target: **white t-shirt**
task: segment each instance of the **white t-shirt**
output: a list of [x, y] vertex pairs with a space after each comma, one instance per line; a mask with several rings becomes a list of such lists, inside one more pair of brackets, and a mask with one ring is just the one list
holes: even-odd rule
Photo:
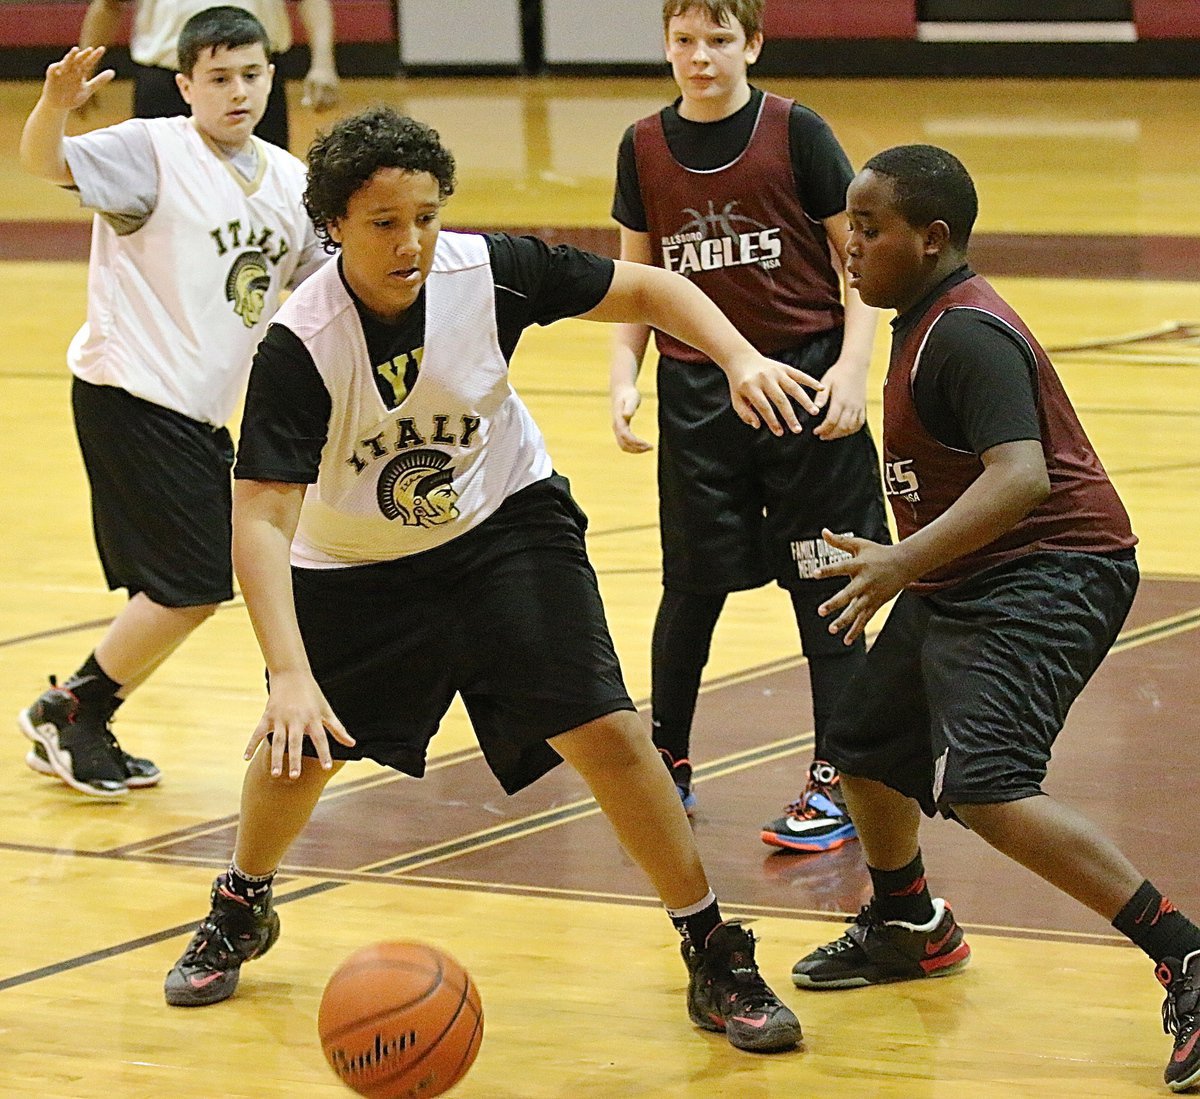
[[105, 213], [94, 218], [89, 269], [87, 319], [68, 349], [68, 364], [75, 375], [94, 384], [118, 386], [141, 398], [214, 426], [225, 425], [241, 397], [253, 352], [277, 306], [281, 289], [296, 285], [327, 259], [300, 200], [305, 187], [305, 166], [288, 152], [254, 138], [258, 172], [249, 181], [203, 138], [187, 116], [162, 119], [136, 119], [65, 141], [65, 153], [84, 205]]
[[[192, 16], [214, 6], [212, 0], [138, 0], [130, 45], [131, 58], [139, 64], [177, 70], [176, 44], [183, 27]], [[292, 44], [291, 25], [284, 0], [236, 0], [233, 6], [249, 11], [261, 22], [268, 36], [272, 53], [284, 53]]]

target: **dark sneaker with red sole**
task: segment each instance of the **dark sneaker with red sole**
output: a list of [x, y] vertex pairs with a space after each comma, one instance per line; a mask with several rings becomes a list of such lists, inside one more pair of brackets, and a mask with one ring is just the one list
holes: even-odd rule
[[227, 888], [227, 875], [222, 874], [213, 883], [210, 912], [200, 924], [183, 955], [167, 975], [164, 984], [165, 1001], [171, 1006], [205, 1006], [228, 999], [237, 988], [241, 964], [264, 954], [277, 941], [280, 929], [279, 917], [274, 910], [270, 890], [252, 905]]
[[1164, 1081], [1172, 1091], [1179, 1092], [1189, 1089], [1200, 1082], [1200, 949], [1189, 954], [1181, 961], [1171, 958], [1164, 959], [1156, 968], [1156, 976], [1167, 992], [1162, 1009], [1164, 1031], [1174, 1036], [1174, 1047], [1171, 1059], [1164, 1072]]
[[839, 939], [818, 948], [795, 964], [792, 973], [793, 983], [798, 987], [817, 989], [841, 989], [916, 979], [947, 976], [960, 971], [968, 964], [971, 952], [949, 906], [939, 897], [933, 900], [934, 916], [927, 925], [917, 925], [901, 921], [884, 922], [877, 919], [870, 905], [865, 906], [853, 920], [850, 929]]
[[699, 952], [686, 937], [682, 945], [683, 956], [689, 971], [688, 1003], [689, 1017], [696, 1026], [712, 1031], [723, 1032], [734, 1047], [751, 1052], [778, 1052], [794, 1048], [802, 1039], [801, 1026], [795, 1014], [779, 1000], [760, 975], [754, 957], [755, 938], [736, 921], [719, 924], [709, 936], [704, 949]]

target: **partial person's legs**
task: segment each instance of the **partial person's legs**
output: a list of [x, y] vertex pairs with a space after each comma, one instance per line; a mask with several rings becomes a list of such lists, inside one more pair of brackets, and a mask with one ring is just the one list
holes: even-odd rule
[[141, 592], [130, 599], [115, 618], [93, 653], [61, 686], [54, 685], [18, 716], [19, 727], [35, 745], [31, 767], [38, 770], [43, 757], [46, 767], [74, 789], [95, 796], [110, 797], [123, 795], [127, 786], [145, 786], [157, 783], [160, 771], [151, 761], [124, 753], [108, 727], [114, 711], [136, 687], [177, 648], [188, 635], [217, 609], [217, 604], [183, 607], [162, 606]]
[[1108, 920], [1156, 963], [1156, 975], [1168, 993], [1163, 1015], [1165, 1029], [1174, 1036], [1174, 1050], [1163, 1077], [1172, 1090], [1184, 1091], [1200, 1079], [1200, 929], [1144, 878], [1117, 846], [1084, 816], [1044, 795], [1004, 803], [956, 805], [955, 813], [992, 846]]
[[990, 845], [1112, 922], [1145, 879], [1113, 843], [1082, 815], [1044, 795], [1003, 803], [954, 805], [956, 815]]
[[684, 808], [690, 812], [695, 804], [690, 756], [690, 738], [702, 674], [709, 658], [713, 633], [726, 598], [725, 593], [691, 593], [665, 588], [654, 626], [652, 645], [652, 697], [651, 712], [654, 743], [671, 773]]
[[227, 999], [236, 989], [242, 964], [265, 953], [278, 938], [280, 923], [272, 902], [272, 880], [286, 852], [307, 823], [329, 779], [341, 768], [340, 762], [327, 772], [315, 758], [305, 757], [300, 775], [295, 780], [270, 775], [270, 743], [263, 743], [250, 763], [243, 782], [240, 818], [231, 868], [213, 882], [210, 912], [200, 924], [182, 956], [165, 977], [164, 992], [167, 1003], [173, 1006], [204, 1006]]
[[877, 781], [842, 774], [842, 783], [848, 807], [856, 823], [867, 864], [882, 870], [895, 870], [908, 864], [918, 854], [921, 813], [918, 803]]
[[256, 136], [283, 149], [289, 149], [289, 119], [286, 95], [286, 82], [279, 68], [279, 58], [272, 54], [272, 61], [276, 66], [276, 70], [264, 113], [254, 131]]
[[969, 961], [970, 949], [944, 900], [930, 898], [919, 848], [920, 807], [917, 802], [879, 782], [842, 774], [848, 808], [857, 826], [873, 887], [873, 897], [844, 936], [811, 952], [793, 966], [793, 983], [802, 988], [845, 988], [919, 978], [944, 976], [960, 971]]
[[[551, 739], [549, 743], [585, 780], [626, 851], [647, 874], [667, 909], [682, 909], [693, 905], [709, 894], [709, 887], [690, 826], [666, 773], [635, 713], [631, 711], [618, 711]], [[720, 920], [719, 914], [708, 929], [696, 929], [701, 940]]]
[[172, 117], [180, 115], [190, 115], [190, 107], [183, 99], [175, 79], [175, 73], [169, 69], [134, 64], [133, 112], [135, 117], [142, 118]]
[[233, 860], [234, 867], [248, 875], [259, 877], [275, 873], [289, 848], [308, 822], [327, 783], [344, 765], [336, 760], [330, 770], [324, 770], [316, 758], [304, 756], [300, 775], [295, 779], [272, 777], [270, 767], [270, 743], [265, 741], [248, 766], [242, 789], [239, 821]]
[[176, 649], [191, 633], [217, 610], [219, 604], [182, 607], [168, 607], [155, 602], [143, 592], [131, 598], [118, 614], [95, 650], [96, 661], [111, 679], [121, 685], [115, 693], [124, 698]]
[[787, 806], [783, 815], [762, 825], [760, 837], [765, 844], [787, 850], [808, 853], [837, 850], [856, 837], [855, 827], [847, 810], [837, 769], [828, 763], [825, 743], [828, 726], [843, 692], [866, 659], [865, 641], [861, 638], [850, 647], [828, 634], [828, 623], [817, 614], [816, 608], [844, 583], [839, 579], [832, 582], [805, 581], [801, 588], [789, 591], [808, 667], [811, 690], [815, 747], [804, 788], [799, 798]]
[[717, 900], [710, 889], [685, 812], [635, 712], [618, 711], [550, 739], [551, 746], [584, 778], [625, 850], [646, 873], [684, 938], [683, 953], [690, 972], [688, 1000], [690, 1017], [697, 1026], [725, 1032], [735, 1047], [763, 1052], [793, 1048], [801, 1038], [800, 1024], [763, 981], [754, 962], [754, 937], [737, 924], [722, 923]]

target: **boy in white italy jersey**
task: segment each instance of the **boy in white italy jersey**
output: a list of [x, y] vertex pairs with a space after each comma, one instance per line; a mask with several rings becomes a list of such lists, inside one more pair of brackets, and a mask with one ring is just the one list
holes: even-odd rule
[[487, 762], [507, 792], [517, 792], [564, 759], [582, 774], [630, 856], [643, 868], [679, 930], [690, 975], [688, 1013], [699, 1026], [725, 1032], [734, 1046], [766, 1052], [795, 1047], [800, 1024], [757, 974], [751, 933], [722, 919], [680, 802], [624, 687], [582, 536], [587, 522], [549, 460], [539, 429], [508, 382], [508, 361], [524, 328], [565, 317], [654, 323], [704, 348], [728, 375], [735, 405], [747, 421], [781, 432], [800, 427], [793, 401], [811, 410], [807, 374], [760, 357], [705, 296], [678, 275], [524, 237], [440, 233], [441, 206], [454, 188], [454, 162], [433, 131], [384, 107], [339, 122], [310, 149], [306, 204], [316, 228], [341, 254], [288, 299], [255, 356], [235, 473], [234, 565], [265, 657], [270, 689], [266, 710], [248, 745], [241, 814], [232, 865], [214, 882], [211, 911], [164, 982], [167, 1002], [181, 1007], [216, 1003], [234, 993], [242, 963], [267, 951], [280, 932], [270, 881], [334, 771], [347, 759], [368, 758], [419, 778], [429, 744], [455, 693], [461, 693]]
[[104, 50], [73, 50], [48, 69], [42, 95], [26, 123], [21, 144], [21, 163], [32, 174], [78, 191], [83, 205], [95, 210], [89, 271], [88, 317], [68, 350], [75, 426], [89, 478], [96, 542], [109, 588], [127, 588], [130, 598], [85, 663], [61, 686], [54, 685], [18, 716], [20, 728], [34, 745], [26, 760], [35, 770], [56, 775], [81, 793], [110, 798], [159, 781], [157, 766], [120, 750], [108, 724], [116, 708], [232, 591], [230, 530], [232, 443], [225, 425], [241, 395], [252, 353], [285, 287], [293, 286], [325, 259], [303, 207], [304, 166], [288, 153], [252, 137], [272, 80], [261, 23], [242, 9], [218, 6], [192, 17], [181, 35], [179, 89], [192, 108], [191, 118], [133, 120], [74, 138], [63, 137], [67, 115], [113, 78], [111, 69], [92, 76]]

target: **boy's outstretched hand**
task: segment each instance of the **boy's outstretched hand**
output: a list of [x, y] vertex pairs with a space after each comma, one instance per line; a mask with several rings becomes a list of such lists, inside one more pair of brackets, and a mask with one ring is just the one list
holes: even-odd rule
[[75, 110], [87, 103], [95, 93], [115, 77], [115, 70], [106, 69], [93, 76], [93, 72], [105, 53], [105, 47], [92, 47], [86, 48], [75, 46], [60, 61], [53, 63], [47, 68], [42, 97], [47, 106], [62, 110]]
[[724, 368], [729, 384], [733, 409], [748, 426], [758, 428], [763, 422], [775, 436], [782, 436], [786, 430], [797, 435], [803, 429], [793, 405], [793, 400], [814, 416], [820, 409], [804, 387], [820, 393], [824, 388], [821, 382], [796, 368], [756, 354]]
[[909, 575], [898, 546], [879, 544], [867, 539], [844, 534], [836, 534], [824, 528], [821, 534], [828, 545], [851, 556], [820, 567], [814, 574], [817, 579], [839, 576], [850, 577], [849, 583], [818, 607], [818, 614], [825, 617], [836, 612], [841, 612], [829, 626], [829, 632], [836, 635], [845, 631], [844, 643], [849, 646], [862, 634], [873, 615], [886, 603], [900, 593], [913, 578]]

